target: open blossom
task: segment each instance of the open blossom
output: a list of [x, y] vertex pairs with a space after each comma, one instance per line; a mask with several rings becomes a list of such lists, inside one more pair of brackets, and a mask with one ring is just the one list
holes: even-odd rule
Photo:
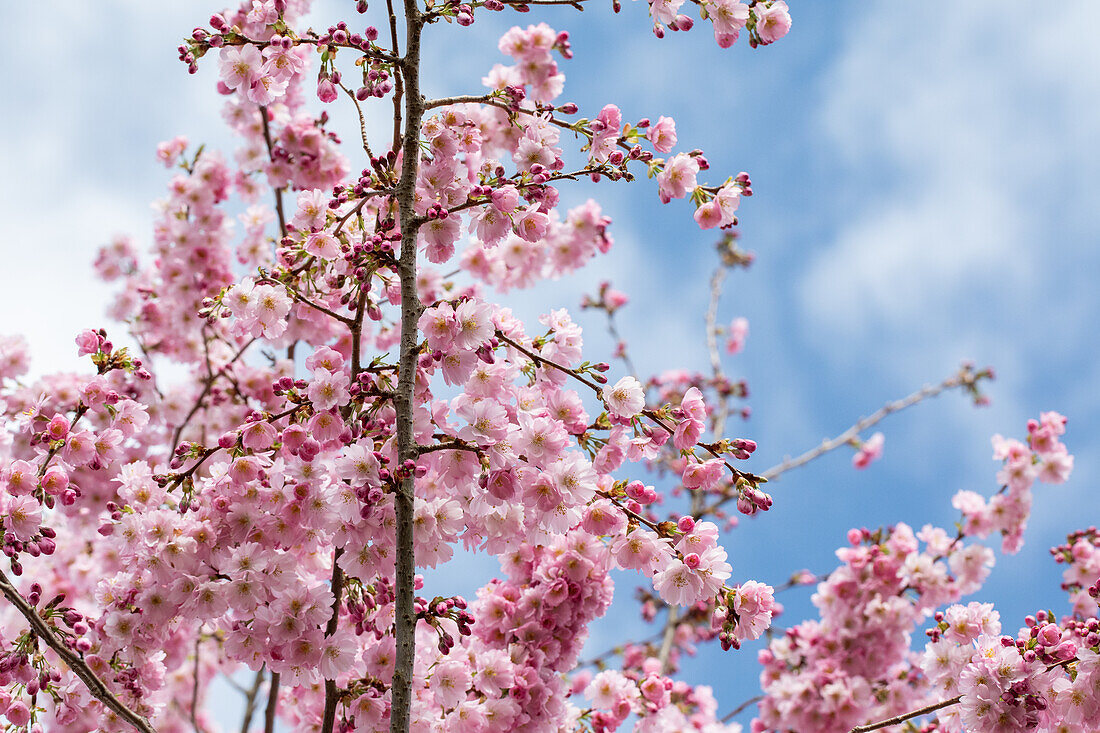
[[647, 133], [647, 137], [657, 152], [664, 154], [670, 153], [677, 143], [675, 122], [672, 117], [660, 116], [656, 123], [652, 124]]
[[12, 534], [16, 539], [26, 542], [30, 541], [37, 533], [42, 521], [42, 508], [38, 501], [32, 497], [27, 495], [9, 496], [0, 506], [3, 516], [4, 529]]
[[492, 309], [485, 301], [470, 299], [461, 303], [455, 308], [454, 317], [457, 327], [454, 337], [454, 343], [459, 349], [474, 350], [485, 344], [493, 336]]
[[599, 162], [606, 161], [610, 153], [614, 152], [622, 126], [622, 117], [621, 112], [617, 106], [610, 104], [605, 106], [590, 124], [593, 134], [590, 146], [590, 160]]
[[740, 640], [750, 640], [759, 638], [770, 625], [775, 606], [774, 592], [771, 586], [755, 581], [747, 581], [733, 590], [733, 609], [739, 617], [734, 631]]
[[722, 212], [721, 208], [716, 200], [711, 200], [700, 205], [696, 210], [694, 215], [694, 219], [701, 229], [711, 229], [722, 225]]
[[246, 91], [261, 77], [261, 68], [263, 64], [262, 53], [253, 44], [246, 44], [241, 46], [228, 46], [221, 49], [219, 62], [221, 79], [229, 89], [242, 89]]
[[682, 480], [685, 488], [692, 489], [709, 490], [715, 487], [726, 471], [723, 460], [715, 458], [702, 462], [690, 462], [685, 466], [682, 476]]
[[701, 392], [695, 387], [691, 387], [685, 393], [681, 403], [681, 409], [685, 414], [685, 418], [678, 424], [673, 437], [675, 447], [679, 450], [687, 450], [697, 443], [705, 427], [706, 407], [703, 401]]
[[792, 23], [787, 4], [784, 0], [769, 0], [771, 1], [758, 3], [753, 7], [753, 12], [756, 17], [756, 30], [764, 44], [769, 44], [785, 36], [789, 31]]
[[276, 36], [271, 39], [271, 43], [263, 49], [262, 55], [265, 60], [261, 70], [262, 74], [281, 80], [287, 80], [304, 69], [305, 63], [302, 57], [296, 50], [290, 39], [281, 39]]
[[540, 211], [536, 205], [530, 205], [514, 216], [514, 230], [517, 235], [528, 242], [536, 242], [544, 238], [549, 226], [549, 218]]
[[97, 353], [102, 345], [102, 339], [99, 334], [89, 329], [83, 331], [77, 336], [75, 340], [78, 347], [78, 356]]
[[450, 303], [444, 302], [436, 306], [425, 309], [420, 318], [418, 324], [419, 329], [424, 335], [428, 348], [445, 352], [451, 349], [459, 328], [454, 309]]
[[611, 415], [623, 419], [630, 419], [638, 415], [645, 408], [645, 395], [644, 388], [638, 380], [631, 376], [624, 376], [613, 386], [603, 390], [604, 401]]
[[350, 381], [348, 375], [343, 372], [334, 372], [318, 371], [314, 376], [307, 390], [307, 395], [317, 410], [322, 411], [347, 404], [350, 398], [349, 385]]
[[339, 257], [341, 253], [338, 240], [326, 231], [318, 231], [310, 234], [307, 238], [304, 248], [306, 252], [326, 260], [333, 260]]
[[454, 255], [455, 245], [460, 235], [460, 219], [454, 215], [448, 217], [431, 219], [419, 230], [427, 258], [432, 263], [441, 264], [447, 261]]
[[319, 230], [324, 227], [328, 210], [328, 197], [319, 188], [300, 192], [297, 197], [297, 210], [291, 222], [297, 229], [307, 232]]
[[866, 440], [861, 442], [857, 451], [852, 460], [853, 467], [857, 469], [863, 469], [870, 465], [873, 461], [881, 457], [883, 452], [884, 436], [881, 432], [877, 432]]
[[699, 165], [695, 158], [685, 153], [679, 153], [668, 160], [663, 170], [657, 176], [660, 200], [664, 203], [668, 203], [672, 198], [683, 198], [696, 188], [696, 176], [699, 171]]
[[655, 589], [664, 601], [672, 605], [683, 606], [689, 606], [705, 598], [707, 594], [703, 581], [697, 572], [678, 559], [673, 559], [661, 570], [657, 572], [653, 579]]
[[331, 636], [325, 638], [320, 650], [320, 659], [318, 666], [320, 673], [327, 679], [334, 679], [348, 672], [352, 667], [356, 659], [358, 648], [354, 634], [347, 628], [339, 630]]

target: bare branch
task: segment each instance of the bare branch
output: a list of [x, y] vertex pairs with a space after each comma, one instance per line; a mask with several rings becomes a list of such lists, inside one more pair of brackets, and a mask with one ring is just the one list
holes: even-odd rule
[[280, 673], [276, 672], [272, 672], [270, 680], [267, 703], [265, 711], [265, 722], [264, 733], [274, 733], [278, 701], [279, 688], [280, 684]]
[[962, 695], [958, 696], [923, 707], [907, 713], [873, 723], [857, 726], [851, 729], [850, 733], [864, 733], [904, 722], [913, 718], [933, 712], [960, 703]]

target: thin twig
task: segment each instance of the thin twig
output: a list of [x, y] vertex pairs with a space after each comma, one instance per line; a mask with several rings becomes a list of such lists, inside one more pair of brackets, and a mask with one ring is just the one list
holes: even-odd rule
[[657, 658], [661, 665], [662, 671], [666, 673], [669, 671], [669, 662], [673, 643], [678, 623], [680, 610], [678, 606], [670, 606], [662, 634], [662, 642]]
[[[498, 330], [497, 337], [535, 362], [536, 366], [543, 364], [558, 370], [587, 386], [596, 392], [598, 396], [602, 396], [602, 387], [574, 370], [559, 364], [522, 346]], [[743, 478], [754, 485], [766, 482], [765, 478], [737, 469], [726, 460], [713, 447], [703, 444], [697, 444], [704, 450], [716, 458], [720, 459], [726, 467], [736, 478]], [[663, 429], [670, 435], [675, 434], [675, 428], [669, 424], [654, 411], [646, 409], [641, 412], [642, 415]]]
[[[274, 163], [274, 145], [270, 130], [268, 118], [268, 112], [266, 106], [260, 106], [259, 110], [261, 114], [263, 134], [270, 162]], [[282, 196], [283, 192], [283, 187], [273, 187], [277, 215], [280, 228], [281, 237], [286, 237], [288, 232], [286, 222], [283, 200]]]
[[749, 707], [763, 700], [765, 695], [757, 695], [745, 701], [721, 718], [720, 722], [723, 724], [729, 723], [735, 717]]
[[202, 638], [202, 623], [196, 633], [194, 653], [195, 659], [194, 664], [193, 679], [190, 710], [190, 719], [196, 733], [203, 733], [197, 719], [198, 696], [199, 692], [200, 662], [200, 649]]
[[[818, 446], [802, 454], [796, 458], [788, 458], [764, 472], [763, 477], [768, 481], [773, 481], [781, 475], [789, 471], [802, 466], [850, 442], [865, 430], [875, 425], [888, 416], [939, 395], [946, 390], [961, 387], [970, 387], [974, 384], [975, 376], [971, 371], [965, 369], [958, 374], [944, 380], [936, 385], [928, 385], [904, 398], [888, 403], [872, 414], [862, 418], [834, 438], [825, 440]], [[703, 509], [701, 516], [710, 514], [736, 497], [735, 493], [720, 499]]]
[[857, 726], [851, 729], [850, 733], [864, 733], [904, 722], [913, 718], [933, 712], [956, 704], [961, 701], [962, 695], [959, 695], [952, 698], [945, 700], [911, 711], [907, 713], [873, 723]]
[[259, 691], [264, 678], [264, 667], [262, 667], [255, 674], [252, 686], [247, 690], [237, 684], [228, 677], [225, 678], [245, 695], [246, 704], [241, 729], [241, 733], [248, 733], [251, 727], [252, 719], [254, 715]]

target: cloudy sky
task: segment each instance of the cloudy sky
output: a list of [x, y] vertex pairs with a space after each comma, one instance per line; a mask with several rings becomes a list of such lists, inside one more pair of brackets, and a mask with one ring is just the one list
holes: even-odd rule
[[[742, 205], [743, 244], [758, 254], [753, 270], [731, 276], [721, 317], [748, 316], [752, 329], [746, 353], [726, 362], [729, 373], [750, 380], [753, 418], [739, 430], [760, 442], [758, 469], [811, 446], [882, 404], [951, 373], [964, 357], [997, 367], [991, 406], [977, 411], [953, 394], [885, 422], [886, 457], [864, 473], [850, 470], [850, 453], [838, 454], [776, 482], [774, 511], [742, 526], [728, 537], [735, 578], [779, 583], [795, 569], [827, 570], [848, 526], [955, 521], [949, 498], [957, 489], [995, 491], [988, 437], [995, 432], [1020, 435], [1027, 418], [1052, 408], [1070, 415], [1068, 444], [1079, 459], [1070, 485], [1040, 488], [1027, 544], [1017, 557], [1001, 558], [980, 599], [997, 601], [1003, 617], [1017, 619], [1041, 606], [1064, 607], [1047, 549], [1078, 525], [1100, 519], [1094, 488], [1100, 451], [1100, 362], [1095, 341], [1100, 330], [1100, 221], [1100, 48], [1091, 36], [1100, 24], [1100, 4], [1077, 0], [1042, 7], [1016, 0], [976, 0], [957, 4], [837, 2], [793, 4], [793, 33], [773, 48], [718, 50], [703, 28], [657, 41], [648, 31], [644, 5], [628, 2], [619, 18], [603, 8], [530, 14], [573, 33], [575, 60], [565, 63], [566, 95], [592, 114], [608, 101], [620, 104], [627, 119], [673, 114], [682, 146], [704, 148], [718, 178], [747, 169], [757, 194]], [[152, 156], [156, 143], [181, 133], [226, 149], [233, 144], [221, 127], [211, 63], [195, 79], [174, 59], [177, 40], [210, 15], [206, 3], [107, 0], [94, 4], [6, 3], [0, 15], [10, 33], [0, 49], [0, 97], [8, 101], [0, 121], [0, 244], [7, 272], [0, 294], [0, 330], [29, 336], [39, 371], [76, 365], [71, 337], [81, 328], [100, 325], [108, 291], [89, 277], [94, 250], [116, 232], [149, 243], [153, 201], [169, 178]], [[701, 328], [714, 239], [693, 227], [688, 204], [660, 206], [650, 182], [628, 187], [592, 184], [563, 194], [569, 202], [594, 195], [614, 219], [615, 250], [579, 276], [523, 297], [523, 312], [575, 304], [605, 277], [633, 297], [619, 323], [642, 372], [706, 365]], [[494, 40], [516, 17], [481, 18], [467, 31], [431, 28], [425, 71], [429, 93], [477, 92], [481, 75], [500, 59]], [[703, 654], [685, 673], [692, 680], [714, 680], [725, 709], [757, 690], [754, 650]], [[639, 629], [629, 597], [634, 578], [620, 577], [621, 605], [593, 629], [592, 650], [608, 646], [623, 627]], [[351, 3], [320, 3], [312, 21], [319, 28], [351, 13]], [[804, 589], [785, 596], [789, 624], [812, 611]], [[599, 319], [585, 316], [594, 357], [609, 347]]]

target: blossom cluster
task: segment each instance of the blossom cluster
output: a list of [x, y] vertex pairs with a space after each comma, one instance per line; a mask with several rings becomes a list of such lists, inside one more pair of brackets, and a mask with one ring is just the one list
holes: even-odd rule
[[[953, 502], [963, 514], [954, 538], [942, 528], [926, 525], [916, 532], [904, 522], [881, 530], [853, 529], [848, 532], [849, 546], [836, 552], [843, 564], [818, 585], [813, 601], [821, 617], [792, 626], [760, 653], [765, 697], [753, 726], [756, 730], [789, 729], [812, 731], [848, 730], [856, 725], [904, 713], [929, 702], [940, 682], [959, 680], [956, 673], [935, 674], [915, 664], [910, 648], [911, 635], [924, 618], [934, 613], [951, 623], [960, 618], [958, 610], [938, 614], [936, 610], [980, 589], [994, 564], [994, 551], [977, 543], [966, 543], [967, 538], [983, 538], [996, 529], [1003, 533], [1002, 551], [1017, 552], [1031, 507], [1030, 492], [1034, 480], [1061, 484], [1072, 467], [1072, 457], [1058, 438], [1064, 434], [1065, 418], [1051, 411], [1028, 423], [1028, 443], [993, 437], [994, 457], [1004, 463], [996, 478], [1005, 485], [988, 502], [974, 492], [959, 492]], [[972, 603], [964, 626], [1000, 633], [985, 621]], [[987, 522], [976, 522], [978, 511], [966, 512], [980, 502], [982, 507], [1016, 507], [1017, 512], [986, 511]], [[1000, 730], [987, 721], [967, 730]], [[956, 692], [945, 688], [947, 698]]]

